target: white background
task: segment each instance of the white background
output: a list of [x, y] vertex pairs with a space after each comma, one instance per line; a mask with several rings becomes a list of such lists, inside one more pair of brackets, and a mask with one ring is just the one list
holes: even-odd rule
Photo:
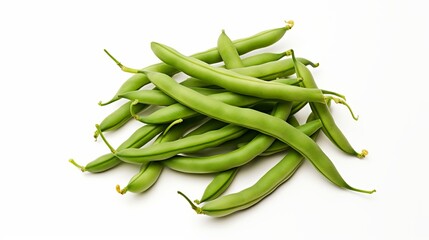
[[[427, 25], [429, 18], [422, 1], [240, 1], [53, 1], [1, 1], [0, 6], [0, 75], [1, 103], [0, 134], [2, 151], [0, 173], [2, 187], [0, 202], [1, 239], [26, 237], [97, 239], [108, 236], [149, 239], [172, 237], [176, 239], [214, 239], [260, 237], [267, 239], [429, 239], [427, 225], [429, 214], [427, 137], [429, 133], [426, 121], [428, 101], [427, 57], [429, 53]], [[100, 142], [93, 142], [94, 123], [98, 123], [121, 103], [99, 108], [96, 102], [110, 98], [129, 74], [121, 72], [102, 50], [106, 48], [126, 65], [137, 68], [149, 65], [158, 61], [150, 49], [149, 42], [156, 41], [167, 44], [186, 54], [191, 54], [214, 46], [222, 28], [233, 39], [245, 37], [267, 29], [284, 26], [283, 20], [295, 20], [295, 26], [283, 39], [266, 51], [280, 51], [293, 48], [297, 55], [321, 63], [313, 72], [319, 87], [344, 93], [360, 118], [356, 123], [342, 106], [334, 106], [333, 111], [338, 124], [356, 148], [367, 148], [370, 153], [366, 159], [360, 160], [342, 154], [322, 136], [319, 143], [351, 186], [367, 189], [377, 188], [376, 194], [366, 195], [340, 189], [326, 181], [307, 161], [292, 179], [256, 206], [226, 218], [218, 219], [196, 214], [175, 191], [181, 190], [193, 198], [198, 198], [211, 177], [187, 175], [165, 170], [154, 187], [143, 195], [127, 194], [121, 197], [114, 189], [116, 184], [125, 185], [138, 168], [125, 165], [101, 174], [82, 173], [67, 162], [71, 157], [83, 165], [109, 150]], [[252, 184], [282, 156], [277, 156], [250, 165], [242, 169], [228, 192], [234, 192]], [[140, 124], [133, 122], [118, 132], [106, 134], [115, 147]]]

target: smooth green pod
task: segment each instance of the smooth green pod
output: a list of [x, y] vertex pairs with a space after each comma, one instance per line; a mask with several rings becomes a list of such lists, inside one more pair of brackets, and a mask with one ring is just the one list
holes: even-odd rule
[[309, 89], [300, 87], [265, 81], [252, 77], [234, 72], [234, 71], [211, 66], [195, 58], [187, 57], [171, 48], [159, 43], [152, 42], [151, 46], [153, 51], [158, 58], [191, 76], [214, 84], [222, 87], [232, 92], [267, 99], [272, 99], [288, 101], [299, 101], [320, 102], [324, 103], [325, 99], [320, 89]]
[[221, 57], [225, 65], [225, 68], [230, 69], [244, 67], [244, 64], [243, 64], [239, 55], [233, 43], [223, 29], [222, 31], [218, 38], [217, 47], [219, 54]]
[[[232, 42], [240, 55], [247, 53], [251, 51], [269, 46], [280, 40], [288, 30], [292, 28], [293, 22], [289, 20], [284, 27], [266, 30], [258, 33], [249, 37], [236, 40]], [[116, 101], [119, 99], [118, 95], [131, 91], [137, 90], [150, 82], [145, 74], [137, 73], [122, 84], [112, 99], [104, 103], [98, 103], [101, 105], [106, 105]], [[222, 60], [216, 47], [191, 55], [191, 56], [209, 64], [220, 62]], [[147, 71], [154, 71], [170, 75], [171, 76], [178, 72], [180, 72], [173, 67], [164, 63], [159, 63], [141, 69]]]
[[234, 168], [218, 173], [205, 189], [203, 194], [201, 198], [198, 200], [194, 200], [195, 204], [200, 204], [207, 201], [213, 200], [220, 196], [221, 194], [225, 192], [230, 185], [237, 174], [239, 168]]
[[[363, 150], [359, 154], [351, 145], [344, 134], [342, 132], [337, 125], [326, 103], [319, 103], [309, 102], [312, 112], [322, 121], [323, 125], [322, 129], [325, 135], [340, 149], [344, 152], [348, 154], [356, 156], [359, 158], [364, 158], [368, 154], [367, 150]], [[295, 60], [295, 64], [297, 76], [302, 79], [302, 85], [307, 88], [312, 89], [318, 89], [317, 85], [311, 73], [307, 67], [298, 61]], [[292, 50], [292, 56], [294, 60], [295, 57]]]
[[[199, 115], [199, 113], [179, 103], [176, 103], [169, 106], [157, 110], [148, 115], [142, 115], [138, 116], [138, 120], [145, 123], [150, 124], [162, 124], [171, 122], [179, 118], [184, 119], [195, 116]], [[247, 96], [230, 92], [224, 92], [220, 93], [208, 95], [210, 97], [228, 104], [230, 105], [243, 107], [246, 106], [250, 106], [262, 102], [264, 99]], [[296, 79], [279, 79], [272, 81], [275, 82], [285, 84], [296, 84], [300, 81]]]
[[[140, 193], [145, 192], [155, 184], [163, 170], [163, 165], [158, 162], [150, 162], [142, 164], [138, 173], [133, 176], [122, 190], [119, 185], [115, 186], [118, 193], [123, 194], [127, 192]], [[190, 128], [196, 124], [200, 124], [204, 117], [201, 116], [194, 118], [178, 124], [166, 129], [154, 142], [153, 144], [158, 144], [164, 142], [173, 141], [178, 139], [182, 137], [185, 132]]]
[[[115, 130], [121, 127], [129, 121], [132, 117], [130, 110], [131, 102], [127, 102], [114, 111], [103, 119], [99, 125], [102, 132], [111, 131]], [[149, 106], [145, 104], [137, 104], [133, 106], [133, 111], [137, 113], [143, 110]], [[95, 138], [99, 137], [98, 136], [97, 130], [94, 135], [94, 139]]]
[[[342, 188], [365, 193], [372, 193], [376, 190], [363, 190], [352, 187], [345, 181], [329, 158], [318, 145], [309, 137], [286, 122], [272, 116], [251, 109], [241, 108], [229, 105], [198, 93], [179, 84], [166, 74], [151, 72], [146, 72], [149, 79], [160, 89], [184, 105], [189, 107], [202, 114], [216, 119], [238, 125], [246, 128], [253, 129], [276, 138], [284, 142], [308, 159], [318, 171], [334, 184]], [[134, 69], [129, 69], [129, 71], [139, 71]]]
[[[275, 138], [264, 134], [259, 134], [249, 142], [241, 145], [238, 149], [225, 153], [203, 157], [181, 156], [175, 156], [169, 159], [163, 161], [165, 166], [176, 171], [188, 173], [199, 174], [212, 173], [224, 171], [233, 168], [241, 166], [247, 163], [257, 157], [263, 155], [274, 142]], [[297, 129], [307, 135], [311, 135], [322, 127], [320, 120], [315, 120], [310, 122], [305, 126], [299, 126]], [[286, 143], [282, 148], [286, 148]]]
[[[128, 137], [116, 150], [119, 151], [128, 148], [140, 148], [151, 140], [165, 129], [167, 125], [145, 125], [136, 130], [133, 134]], [[70, 162], [79, 168], [84, 172], [98, 173], [106, 171], [122, 163], [123, 162], [112, 153], [107, 153], [86, 164], [85, 166], [80, 166], [72, 159], [69, 160]]]
[[245, 133], [248, 129], [231, 124], [230, 124], [220, 129], [214, 130], [198, 135], [191, 136], [170, 142], [166, 142], [138, 149], [136, 148], [132, 148], [124, 149], [115, 153], [118, 158], [125, 162], [138, 164], [150, 161], [164, 160], [180, 153], [190, 153], [210, 147], [217, 146], [227, 141], [238, 137]]

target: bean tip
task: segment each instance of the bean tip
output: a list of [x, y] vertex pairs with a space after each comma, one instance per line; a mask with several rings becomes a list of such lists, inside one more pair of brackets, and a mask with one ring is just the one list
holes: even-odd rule
[[294, 25], [294, 21], [292, 20], [287, 20], [289, 21], [285, 21], [286, 25], [287, 26], [285, 26], [287, 30], [288, 28], [288, 30], [292, 28]]
[[360, 152], [362, 153], [358, 153], [357, 156], [357, 157], [361, 159], [365, 158], [368, 154], [368, 150], [364, 149]]
[[115, 188], [116, 190], [119, 194], [123, 195], [127, 192], [127, 188], [125, 186], [125, 188], [121, 190], [120, 186], [118, 183]]

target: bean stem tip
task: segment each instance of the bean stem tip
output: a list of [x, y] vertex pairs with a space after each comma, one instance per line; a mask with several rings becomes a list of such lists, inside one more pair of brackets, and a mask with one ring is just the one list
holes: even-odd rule
[[104, 52], [120, 67], [122, 71], [132, 73], [142, 73], [139, 70], [135, 69], [129, 68], [125, 66], [121, 63], [114, 57], [105, 49], [104, 48]]
[[364, 149], [360, 152], [362, 153], [358, 153], [357, 157], [361, 159], [365, 158], [368, 154], [368, 150]]
[[110, 151], [114, 154], [116, 154], [116, 150], [112, 147], [105, 137], [100, 128], [100, 126], [101, 125], [97, 124], [95, 126], [99, 135], [102, 139], [105, 144], [106, 144]]
[[83, 172], [87, 171], [86, 170], [85, 167], [78, 164], [73, 160], [75, 159], [69, 159], [69, 162], [78, 168]]
[[180, 191], [177, 191], [178, 194], [184, 197], [191, 206], [193, 210], [195, 210], [197, 214], [201, 214], [202, 212], [201, 208], [197, 207], [187, 196]]
[[118, 193], [122, 195], [126, 193], [127, 191], [127, 187], [126, 187], [121, 190], [120, 186], [118, 183], [115, 188]]
[[294, 21], [292, 20], [287, 20], [289, 21], [285, 21], [286, 25], [285, 27], [287, 30], [291, 29], [294, 25]]

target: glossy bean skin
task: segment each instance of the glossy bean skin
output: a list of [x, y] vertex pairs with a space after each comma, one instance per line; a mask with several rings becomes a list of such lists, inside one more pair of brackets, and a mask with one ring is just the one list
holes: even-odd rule
[[214, 84], [222, 87], [232, 92], [267, 99], [274, 99], [288, 101], [298, 101], [321, 102], [326, 101], [320, 89], [310, 89], [299, 87], [264, 81], [256, 78], [244, 75], [225, 69], [213, 67], [195, 58], [187, 57], [173, 49], [159, 43], [152, 42], [151, 46], [152, 50], [158, 58], [191, 76]]
[[117, 191], [122, 194], [127, 193], [125, 192], [141, 193], [146, 191], [155, 184], [163, 170], [163, 165], [159, 162], [147, 162], [149, 163], [142, 164], [142, 165], [138, 173], [132, 177], [126, 187], [125, 188], [121, 190], [117, 185]]
[[[127, 192], [140, 193], [147, 191], [150, 188], [156, 183], [163, 170], [163, 165], [159, 162], [148, 162], [141, 165], [139, 172], [132, 177], [129, 181], [127, 185], [121, 190], [118, 184], [116, 188], [119, 193], [123, 194]], [[165, 132], [157, 137], [153, 144], [158, 144], [164, 142], [173, 141], [181, 138], [185, 132], [195, 124], [199, 124], [203, 119], [203, 117], [196, 117], [198, 118], [189, 119], [179, 125], [174, 126], [166, 132]]]
[[[249, 66], [243, 67], [230, 70], [239, 74], [250, 76], [265, 80], [272, 80], [278, 78], [282, 78], [290, 76], [294, 74], [295, 70], [294, 66], [293, 59], [290, 58], [277, 61], [262, 63], [258, 65]], [[314, 67], [318, 67], [319, 64], [313, 62], [305, 58], [296, 58], [296, 60], [307, 66], [308, 65]]]
[[188, 153], [193, 152], [210, 147], [218, 146], [224, 142], [238, 137], [245, 133], [248, 129], [231, 124], [230, 124], [220, 129], [214, 130], [198, 135], [191, 136], [175, 141], [158, 144], [139, 149], [133, 148], [124, 149], [115, 153], [118, 158], [125, 162], [137, 164], [152, 161], [163, 160], [181, 153]]
[[231, 169], [218, 173], [205, 189], [202, 196], [199, 200], [197, 200], [193, 201], [197, 204], [200, 204], [204, 202], [213, 200], [220, 196], [220, 195], [226, 191], [226, 190], [230, 185], [237, 174], [239, 167]]
[[[165, 166], [176, 171], [195, 174], [200, 174], [213, 173], [228, 170], [246, 164], [266, 151], [271, 145], [274, 142], [275, 138], [264, 134], [259, 134], [253, 139], [239, 148], [233, 151], [221, 154], [205, 157], [175, 156], [169, 159], [163, 161]], [[318, 120], [310, 122], [306, 127], [299, 126], [297, 129], [307, 135], [311, 135], [321, 127], [321, 122]]]
[[[127, 102], [114, 111], [102, 120], [100, 124], [99, 123], [100, 129], [100, 130], [104, 132], [116, 130], [126, 124], [132, 117], [130, 110], [131, 102]], [[143, 110], [149, 106], [145, 104], [137, 104], [133, 106], [134, 112], [139, 112]], [[94, 139], [98, 137], [97, 130], [94, 135]]]
[[[167, 125], [145, 125], [136, 130], [133, 134], [126, 139], [117, 149], [119, 151], [128, 148], [140, 148], [151, 140], [165, 129]], [[86, 164], [86, 165], [79, 168], [83, 171], [94, 173], [98, 173], [106, 171], [118, 165], [123, 162], [112, 153], [107, 153]]]
[[[165, 94], [161, 91], [152, 89], [153, 90], [142, 90], [132, 91], [119, 95], [120, 98], [125, 98], [132, 101], [137, 100], [139, 103], [151, 105], [166, 106], [171, 105], [177, 103], [175, 100]], [[205, 95], [209, 95], [224, 92], [226, 91], [218, 88], [213, 89], [211, 88], [195, 87], [191, 87], [192, 89]]]
[[242, 58], [242, 62], [244, 66], [252, 66], [259, 65], [264, 63], [277, 61], [286, 56], [287, 56], [287, 52], [285, 51], [286, 52], [274, 53], [265, 52], [257, 54], [244, 58]]
[[[251, 51], [269, 46], [280, 40], [288, 30], [292, 28], [293, 23], [289, 22], [284, 27], [266, 30], [258, 33], [249, 37], [236, 40], [232, 42], [240, 55], [247, 53]], [[106, 105], [116, 101], [119, 99], [118, 95], [131, 91], [137, 90], [150, 82], [144, 74], [137, 73], [124, 82], [120, 87], [112, 99], [105, 103], [99, 103], [102, 105]], [[208, 50], [191, 55], [193, 57], [210, 64], [219, 62], [222, 60], [216, 47]], [[164, 63], [158, 63], [142, 69], [148, 71], [154, 71], [164, 73], [171, 76], [179, 72], [178, 70]]]
[[218, 38], [217, 47], [219, 54], [225, 65], [225, 68], [230, 69], [239, 68], [244, 67], [244, 65], [238, 53], [238, 52], [233, 43], [229, 37], [225, 32], [223, 29], [221, 33]]
[[[193, 209], [198, 213], [214, 217], [223, 217], [251, 207], [262, 200], [274, 191], [291, 177], [303, 163], [304, 157], [294, 150], [290, 150], [285, 157], [263, 175], [256, 183], [249, 187], [238, 192], [223, 196], [208, 202], [201, 207], [199, 207], [192, 205]], [[312, 137], [315, 141], [321, 127], [320, 119], [319, 121], [314, 114], [311, 114], [307, 119], [307, 124], [311, 122], [319, 122], [319, 129], [312, 133]], [[288, 120], [294, 125], [299, 124], [299, 123], [293, 118]], [[181, 193], [188, 200], [186, 196]]]
[[[267, 156], [281, 152], [288, 150], [290, 147], [283, 142], [278, 140], [276, 140], [267, 150], [260, 154], [260, 156]], [[320, 127], [321, 129], [321, 124], [320, 120], [316, 120], [318, 121], [311, 121], [297, 127], [297, 129], [299, 129], [307, 135], [309, 136], [315, 133]], [[290, 125], [294, 126], [293, 124]]]
[[[138, 119], [143, 122], [149, 124], [160, 124], [167, 123], [179, 118], [185, 119], [191, 117], [199, 115], [199, 113], [179, 103], [176, 103], [161, 109], [159, 109], [148, 115], [140, 115]], [[209, 97], [228, 104], [238, 106], [249, 106], [263, 101], [263, 99], [241, 95], [229, 92], [220, 93], [209, 95]]]
[[[207, 187], [204, 192], [200, 200], [194, 201], [199, 204], [200, 203], [217, 198], [219, 196], [226, 190], [231, 183], [237, 173], [239, 164], [237, 164], [237, 167], [233, 168], [225, 167], [228, 169], [220, 172]], [[273, 111], [273, 115], [282, 119], [286, 119], [288, 116], [292, 107], [292, 103], [288, 102], [283, 103], [279, 103]], [[260, 142], [256, 140], [259, 136], [259, 134], [250, 144], [255, 141], [259, 142], [256, 147], [260, 148], [259, 152], [263, 152], [264, 148], [268, 148], [274, 140], [274, 138], [268, 139], [264, 142]], [[226, 166], [222, 161], [226, 161], [227, 165], [231, 163], [229, 158], [224, 155], [235, 155], [230, 153], [225, 154], [220, 154], [221, 157], [209, 157], [210, 159], [214, 158], [219, 159], [219, 166]], [[244, 153], [241, 157], [237, 158], [243, 161], [240, 162], [248, 162], [257, 156], [257, 152], [254, 156], [248, 154], [247, 149], [242, 148], [244, 149]], [[236, 157], [231, 160], [234, 162], [238, 162]], [[164, 164], [169, 161], [168, 160], [163, 162]], [[232, 152], [241, 151], [241, 149]], [[206, 162], [206, 159], [201, 160]]]
[[218, 120], [209, 118], [207, 121], [200, 126], [199, 126], [195, 129], [185, 135], [185, 137], [187, 137], [202, 134], [207, 132], [210, 131], [219, 129], [227, 125], [227, 123], [219, 121]]
[[146, 72], [149, 79], [160, 89], [168, 95], [174, 98], [180, 103], [191, 108], [204, 115], [220, 120], [258, 131], [265, 134], [276, 138], [284, 142], [308, 159], [318, 171], [334, 184], [342, 188], [367, 193], [371, 193], [375, 191], [361, 190], [350, 186], [342, 177], [332, 162], [315, 141], [283, 120], [251, 109], [241, 108], [229, 105], [200, 94], [188, 88], [182, 86], [169, 76], [161, 73], [151, 72]]
[[[199, 113], [179, 103], [176, 103], [161, 109], [159, 109], [148, 115], [143, 115], [138, 117], [139, 120], [145, 123], [150, 124], [162, 124], [171, 122], [179, 118], [185, 119], [191, 117], [199, 115]], [[241, 107], [254, 105], [263, 101], [263, 99], [247, 96], [230, 92], [225, 92], [221, 93], [208, 95], [210, 97], [228, 104]], [[299, 82], [295, 79], [279, 79], [272, 81], [275, 82], [285, 84], [295, 84]]]
[[[345, 136], [336, 124], [334, 119], [326, 103], [317, 103], [311, 102], [310, 105], [312, 112], [322, 121], [323, 125], [322, 129], [325, 135], [340, 149], [344, 152], [348, 154], [356, 156], [359, 158], [364, 158], [367, 153], [364, 149], [362, 153], [358, 153], [351, 145]], [[295, 61], [297, 76], [302, 79], [302, 83], [304, 87], [309, 88], [318, 89], [317, 85], [311, 73], [308, 68], [298, 61]]]

